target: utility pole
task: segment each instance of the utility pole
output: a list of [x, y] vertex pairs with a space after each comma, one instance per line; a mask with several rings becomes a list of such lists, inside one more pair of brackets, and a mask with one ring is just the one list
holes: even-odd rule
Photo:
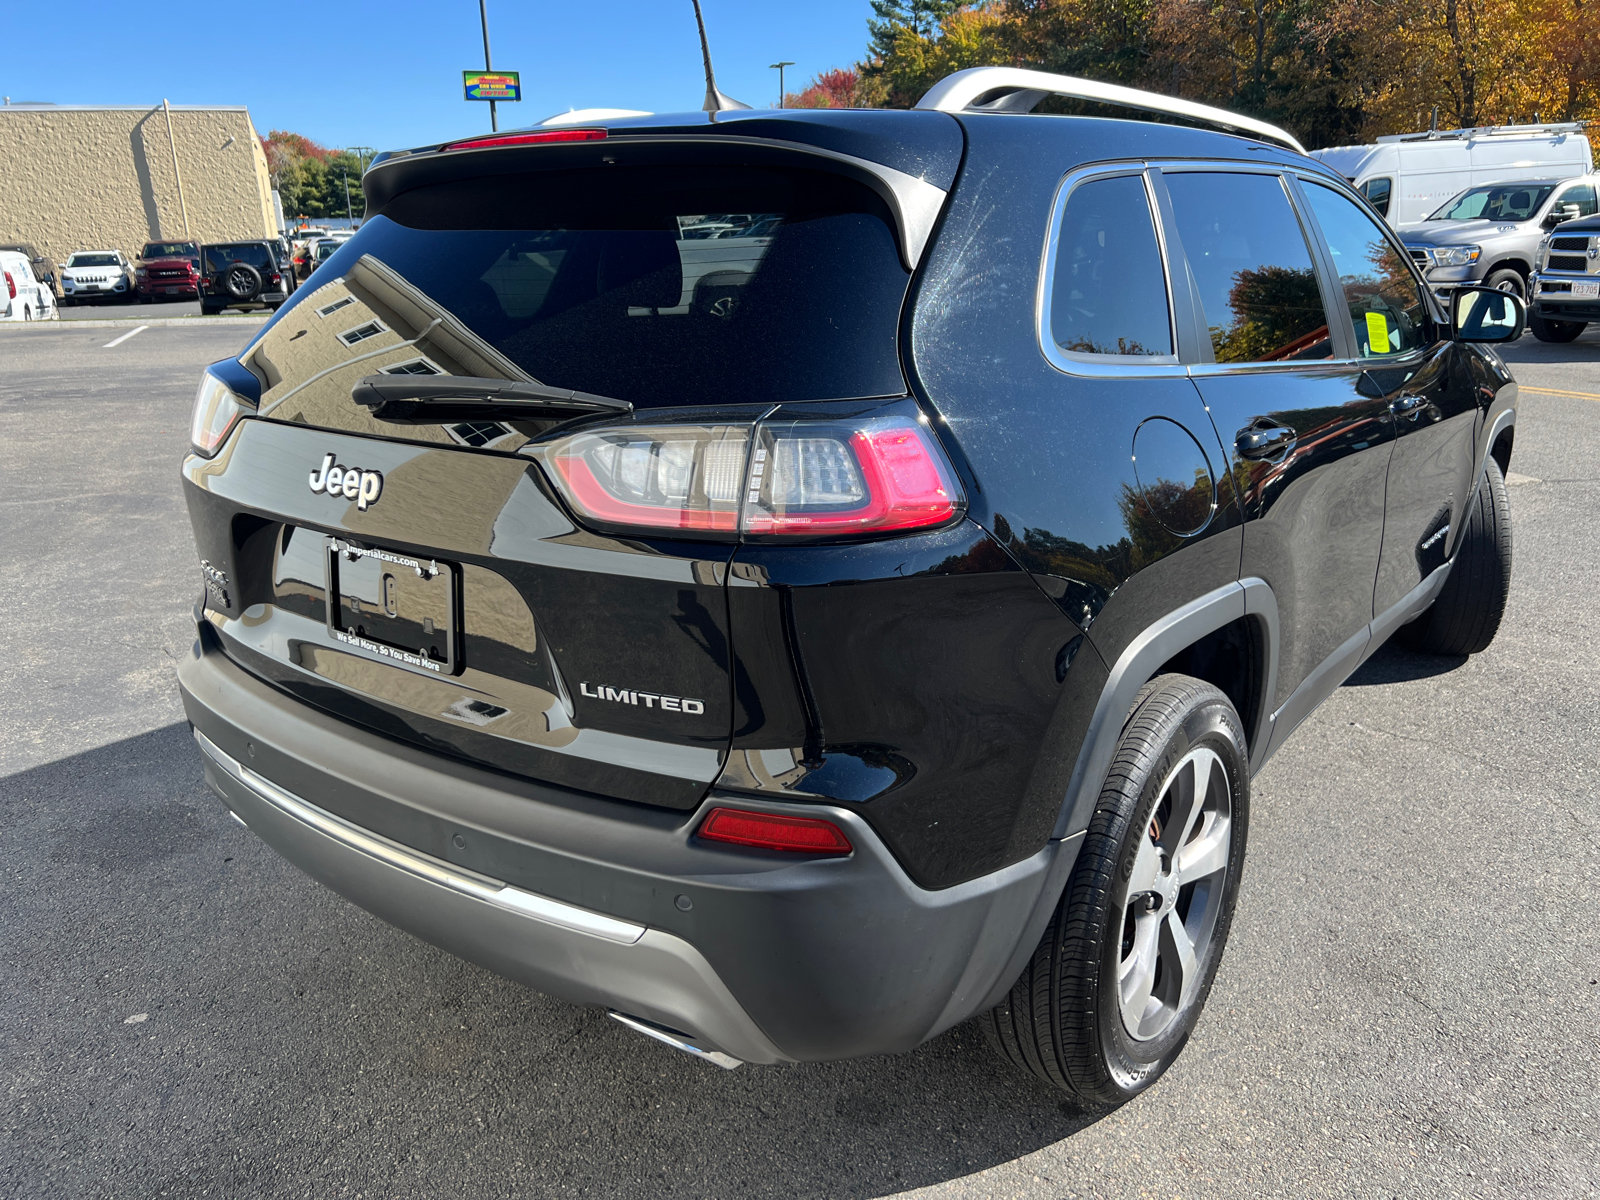
[[793, 61], [782, 61], [769, 65], [770, 69], [775, 69], [779, 72], [780, 80], [778, 108], [783, 108], [785, 104], [784, 69], [790, 65], [795, 65]]
[[[358, 155], [359, 173], [363, 178], [367, 167], [367, 155], [376, 153], [372, 147], [360, 146], [352, 146], [347, 148], [347, 152], [353, 152]], [[349, 208], [348, 182], [346, 186], [347, 202], [347, 208]], [[365, 216], [365, 202], [364, 204], [363, 220]]]
[[[485, 72], [492, 71], [489, 34], [487, 25], [486, 0], [480, 0], [480, 14], [482, 26], [485, 55]], [[497, 123], [496, 106], [495, 100], [489, 100], [489, 107], [491, 118], [491, 130], [496, 133], [498, 129]]]

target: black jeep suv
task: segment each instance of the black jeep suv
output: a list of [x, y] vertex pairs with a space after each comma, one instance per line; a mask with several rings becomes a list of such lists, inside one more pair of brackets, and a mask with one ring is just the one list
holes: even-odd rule
[[201, 246], [199, 292], [202, 313], [209, 316], [229, 307], [265, 307], [275, 310], [284, 302], [290, 289], [274, 241], [259, 240], [212, 244]]
[[431, 942], [726, 1066], [903, 1051], [977, 1015], [1007, 1057], [1091, 1103], [1114, 1103], [1146, 1087], [1177, 1056], [1201, 1010], [1225, 944], [1245, 853], [1251, 778], [1317, 704], [1402, 625], [1420, 647], [1456, 655], [1483, 650], [1499, 626], [1511, 565], [1506, 489], [1516, 387], [1488, 343], [1521, 333], [1521, 302], [1500, 292], [1462, 291], [1445, 314], [1371, 208], [1281, 133], [1214, 112], [1259, 139], [1169, 124], [1013, 112], [1074, 81], [980, 70], [948, 79], [915, 111], [806, 111], [641, 117], [445, 144], [379, 158], [364, 180], [370, 218], [243, 352], [203, 376], [183, 479], [204, 574], [196, 643], [178, 678], [210, 783], [241, 822], [328, 887]]

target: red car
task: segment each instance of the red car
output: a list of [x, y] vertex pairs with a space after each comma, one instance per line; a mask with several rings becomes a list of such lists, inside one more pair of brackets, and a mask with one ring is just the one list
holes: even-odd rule
[[147, 242], [141, 252], [135, 271], [135, 290], [140, 304], [171, 298], [196, 298], [199, 293], [199, 243], [192, 241]]

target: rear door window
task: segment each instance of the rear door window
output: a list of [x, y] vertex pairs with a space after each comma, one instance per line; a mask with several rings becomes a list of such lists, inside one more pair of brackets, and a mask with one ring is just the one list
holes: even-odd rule
[[[875, 191], [829, 172], [765, 167], [616, 166], [456, 181], [403, 193], [338, 249], [274, 326], [287, 328], [299, 298], [320, 310], [349, 296], [408, 343], [408, 356], [477, 363], [474, 369], [627, 400], [637, 407], [768, 403], [905, 394], [898, 352], [898, 322], [910, 275], [900, 260], [892, 216]], [[327, 424], [334, 409], [301, 392], [307, 421]], [[308, 377], [330, 366], [295, 349]], [[270, 330], [264, 352], [277, 353]]]
[[1405, 354], [1421, 348], [1428, 341], [1428, 311], [1418, 283], [1408, 266], [1407, 257], [1354, 202], [1330, 188], [1307, 180], [1303, 191], [1327, 242], [1341, 289], [1353, 323], [1356, 345], [1361, 356], [1381, 358]]
[[1275, 362], [1332, 358], [1329, 325], [1309, 245], [1280, 178], [1272, 174], [1192, 172], [1168, 172], [1163, 176], [1171, 196], [1177, 230], [1198, 288], [1217, 363]]
[[1054, 260], [1045, 313], [1047, 333], [1058, 349], [1071, 355], [1114, 356], [1175, 361], [1166, 279], [1143, 176], [1131, 174], [1080, 182], [1069, 194], [1059, 220], [1053, 248]]

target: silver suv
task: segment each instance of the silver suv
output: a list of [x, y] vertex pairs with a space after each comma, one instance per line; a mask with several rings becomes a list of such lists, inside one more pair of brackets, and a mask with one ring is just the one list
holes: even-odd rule
[[1478, 283], [1512, 293], [1526, 301], [1539, 242], [1550, 229], [1566, 220], [1595, 215], [1600, 206], [1600, 175], [1593, 174], [1567, 180], [1539, 179], [1478, 185], [1463, 191], [1423, 221], [1397, 226], [1406, 248], [1435, 293]]

